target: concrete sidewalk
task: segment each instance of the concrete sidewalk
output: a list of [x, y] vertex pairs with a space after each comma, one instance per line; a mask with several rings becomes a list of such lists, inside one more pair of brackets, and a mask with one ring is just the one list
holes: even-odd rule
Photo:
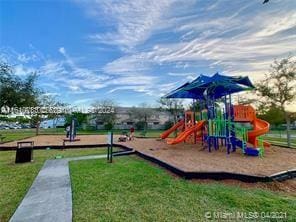
[[35, 179], [32, 185], [10, 220], [12, 222], [68, 222], [72, 221], [72, 194], [70, 176], [68, 162], [74, 160], [80, 160], [93, 159], [106, 158], [106, 155], [94, 155], [90, 156], [86, 156], [51, 160], [47, 160]]

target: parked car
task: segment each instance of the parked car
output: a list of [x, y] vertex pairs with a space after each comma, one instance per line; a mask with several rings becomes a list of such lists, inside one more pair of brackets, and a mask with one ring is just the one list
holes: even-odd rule
[[5, 123], [1, 123], [0, 125], [0, 129], [3, 130], [10, 129], [8, 124]]
[[8, 128], [9, 130], [9, 128], [3, 125], [0, 125], [0, 130], [4, 130]]
[[19, 128], [15, 125], [9, 125], [9, 128], [12, 129], [17, 129]]
[[10, 124], [9, 127], [11, 129], [21, 129], [22, 128], [19, 124], [13, 123], [14, 124]]
[[21, 124], [21, 128], [23, 129], [27, 129], [31, 128], [30, 125], [31, 124]]
[[10, 129], [8, 125], [3, 125], [3, 128], [7, 130], [8, 129]]

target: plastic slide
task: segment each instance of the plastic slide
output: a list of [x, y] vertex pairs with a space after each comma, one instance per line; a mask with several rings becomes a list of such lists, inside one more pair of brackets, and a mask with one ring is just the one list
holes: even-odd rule
[[164, 139], [168, 137], [169, 135], [180, 127], [184, 125], [184, 120], [182, 120], [180, 121], [175, 124], [170, 128], [164, 132], [160, 135], [161, 139]]
[[[253, 125], [253, 130], [249, 131], [248, 134], [248, 142], [252, 144], [253, 144], [254, 147], [258, 147], [258, 142], [257, 137], [261, 135], [266, 134], [269, 130], [269, 126], [271, 125], [267, 122], [263, 120], [257, 118], [256, 117], [252, 123]], [[266, 142], [264, 142], [264, 146], [270, 146], [270, 144]]]
[[[235, 105], [234, 107], [233, 105], [234, 111], [234, 121], [243, 122], [250, 122], [253, 126], [253, 130], [249, 131], [248, 134], [248, 143], [252, 144], [254, 147], [258, 147], [258, 141], [257, 137], [264, 134], [268, 132], [270, 124], [267, 122], [256, 117], [256, 112], [254, 108], [252, 106], [248, 105], [249, 106], [241, 105]], [[263, 146], [270, 146], [270, 144], [266, 142], [264, 142]]]
[[[205, 122], [205, 121], [201, 120], [203, 121], [200, 121], [195, 125], [181, 133], [175, 138], [173, 139], [168, 139], [166, 143], [171, 145], [180, 143], [186, 140], [186, 138], [192, 134], [193, 133], [197, 131], [200, 131], [203, 126]], [[202, 133], [200, 132], [199, 132], [200, 134]]]

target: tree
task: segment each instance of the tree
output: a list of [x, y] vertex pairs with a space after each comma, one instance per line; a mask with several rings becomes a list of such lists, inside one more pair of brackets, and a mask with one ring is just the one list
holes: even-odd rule
[[36, 135], [39, 135], [40, 124], [43, 119], [53, 119], [53, 121], [56, 121], [65, 114], [63, 110], [57, 110], [60, 108], [64, 108], [68, 105], [59, 101], [58, 101], [56, 97], [51, 95], [48, 95], [40, 90], [39, 89], [39, 94], [37, 100], [37, 106], [43, 109], [45, 108], [46, 110], [39, 110], [38, 109], [36, 113], [30, 113], [31, 117], [31, 125], [37, 126], [36, 127]]
[[[12, 66], [4, 62], [0, 62], [0, 107], [18, 108], [31, 107], [29, 108], [46, 107], [60, 107], [66, 105], [57, 101], [53, 96], [49, 96], [36, 87], [36, 82], [38, 77], [37, 72], [32, 73], [28, 75], [23, 79], [16, 75]], [[47, 113], [39, 113], [39, 109], [34, 112], [30, 111], [24, 114], [31, 115], [31, 124], [36, 126], [36, 135], [40, 134], [39, 133], [39, 125], [43, 117], [50, 118], [56, 118], [62, 114], [62, 113], [51, 112]]]
[[77, 122], [78, 127], [84, 126], [82, 125], [87, 122], [88, 113], [87, 115], [87, 113], [77, 112], [73, 112], [70, 114], [65, 115], [65, 121], [66, 119], [65, 123], [66, 125], [70, 125], [72, 121], [73, 118], [75, 118]]
[[148, 119], [153, 115], [155, 111], [149, 105], [145, 103], [141, 103], [138, 107], [132, 107], [130, 111], [129, 112], [130, 117], [135, 119], [139, 121], [138, 122], [136, 125], [144, 129], [144, 131], [147, 131], [148, 127]]
[[[19, 76], [15, 75], [14, 70], [12, 66], [4, 62], [0, 62], [0, 107], [17, 108], [30, 107], [34, 107], [38, 106], [38, 97], [40, 93], [39, 89], [35, 85], [38, 76], [36, 72], [28, 75], [25, 79], [21, 79]], [[38, 118], [32, 118], [32, 121], [38, 123]], [[36, 132], [38, 135], [38, 126]]]
[[276, 126], [276, 127], [285, 122], [285, 118], [284, 114], [282, 110], [276, 107], [271, 106], [265, 111], [261, 114], [258, 115], [258, 118], [263, 119], [267, 121], [272, 125]]
[[10, 107], [8, 108], [16, 107], [20, 108], [21, 107], [33, 107], [37, 105], [37, 101], [39, 90], [35, 87], [35, 83], [37, 79], [37, 74], [33, 73], [29, 74], [25, 79], [21, 79], [21, 78], [14, 74], [14, 71], [13, 67], [6, 63], [0, 61], [0, 99], [1, 97], [0, 103], [0, 107]]
[[92, 106], [94, 110], [94, 117], [96, 121], [96, 129], [99, 122], [103, 122], [106, 130], [110, 130], [113, 129], [117, 118], [116, 113], [116, 104], [113, 100], [105, 99], [107, 100], [102, 100], [94, 102], [92, 105]]
[[284, 114], [287, 127], [287, 138], [288, 146], [292, 145], [291, 144], [290, 128], [291, 116], [290, 118], [291, 113], [286, 108], [294, 102], [295, 102], [296, 96], [296, 65], [295, 58], [290, 56], [279, 61], [275, 60], [271, 67], [270, 71], [261, 82], [256, 85], [257, 91], [259, 96], [267, 102], [271, 106], [275, 107], [281, 110]]
[[175, 123], [177, 122], [177, 118], [179, 114], [184, 112], [184, 108], [181, 100], [171, 99], [161, 98], [158, 102], [160, 105], [159, 109], [162, 111], [164, 110], [169, 112], [173, 117], [174, 124]]

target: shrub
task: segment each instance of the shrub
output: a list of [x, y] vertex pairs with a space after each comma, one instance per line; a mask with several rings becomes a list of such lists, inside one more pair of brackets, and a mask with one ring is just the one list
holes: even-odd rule
[[166, 121], [164, 124], [164, 129], [166, 130], [172, 127], [174, 124], [172, 121]]
[[140, 121], [135, 124], [135, 128], [138, 130], [144, 130], [145, 128], [146, 123], [142, 121]]
[[106, 123], [104, 126], [105, 130], [109, 130], [113, 129], [113, 124], [111, 123]]

